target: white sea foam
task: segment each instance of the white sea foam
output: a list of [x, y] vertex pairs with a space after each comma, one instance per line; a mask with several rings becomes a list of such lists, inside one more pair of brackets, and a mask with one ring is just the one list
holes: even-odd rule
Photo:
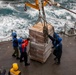
[[[18, 37], [22, 36], [24, 38], [28, 36], [29, 34], [29, 27], [32, 26], [33, 22], [33, 20], [37, 19], [36, 15], [37, 17], [38, 15], [38, 11], [34, 9], [30, 8], [31, 9], [27, 9], [26, 13], [25, 11], [20, 11], [22, 15], [23, 14], [27, 14], [28, 17], [30, 17], [30, 19], [24, 18], [26, 19], [15, 16], [12, 16], [20, 13], [15, 13], [12, 15], [2, 16], [4, 15], [0, 16], [0, 41], [4, 41], [9, 40], [11, 39], [10, 34], [11, 36], [11, 32], [12, 28], [14, 31], [15, 29], [18, 35]], [[69, 17], [74, 16], [72, 17], [76, 18], [76, 15], [67, 11], [63, 9], [58, 10], [51, 8], [53, 7], [46, 6], [45, 9], [46, 14], [46, 18], [47, 22], [51, 23], [55, 28], [55, 29], [57, 32], [63, 30], [63, 28], [66, 22], [68, 22], [69, 25], [72, 25], [72, 21], [68, 20], [67, 20], [66, 16], [68, 16], [67, 13], [69, 13]], [[0, 4], [0, 8], [8, 8], [14, 10], [19, 10], [17, 9], [11, 5], [9, 4], [4, 7], [3, 5], [2, 7], [3, 3], [1, 6], [1, 2]], [[61, 17], [59, 16], [63, 16], [66, 18]], [[76, 10], [71, 10], [74, 11], [76, 12]], [[17, 6], [20, 7], [20, 5]], [[22, 6], [23, 8], [23, 5]]]
[[[7, 37], [10, 38], [11, 32], [11, 30], [15, 30], [17, 32], [18, 36], [22, 36], [21, 35], [24, 37], [28, 35], [29, 34], [26, 35], [27, 32], [28, 34], [28, 20], [26, 19], [27, 20], [20, 18], [18, 18], [14, 16], [9, 15], [11, 16], [1, 16], [0, 19], [0, 38], [1, 42], [3, 40], [8, 40]], [[9, 36], [8, 37], [8, 35], [9, 35]]]

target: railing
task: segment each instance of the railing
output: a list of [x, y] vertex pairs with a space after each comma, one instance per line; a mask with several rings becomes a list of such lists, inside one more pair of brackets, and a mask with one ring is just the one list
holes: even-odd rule
[[64, 32], [61, 32], [64, 34], [68, 36], [76, 36], [76, 24], [75, 22], [74, 26], [71, 27], [67, 24], [64, 25]]

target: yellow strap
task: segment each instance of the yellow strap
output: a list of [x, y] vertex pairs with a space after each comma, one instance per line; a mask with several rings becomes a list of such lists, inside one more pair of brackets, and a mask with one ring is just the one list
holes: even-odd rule
[[40, 6], [36, 5], [29, 3], [25, 3], [25, 5], [33, 8], [39, 10], [39, 7]]
[[[33, 4], [26, 2], [25, 5], [33, 8], [39, 10], [39, 4], [38, 0], [35, 0], [35, 4]], [[49, 0], [47, 0], [43, 2], [43, 6], [46, 6], [47, 2], [45, 2]]]

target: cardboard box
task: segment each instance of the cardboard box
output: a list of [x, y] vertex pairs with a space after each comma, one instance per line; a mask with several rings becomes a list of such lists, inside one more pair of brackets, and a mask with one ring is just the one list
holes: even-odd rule
[[[52, 47], [51, 49], [52, 45], [50, 40], [48, 37], [48, 40], [45, 44], [44, 40], [45, 38], [43, 32], [43, 24], [39, 22], [39, 23], [36, 24], [29, 29], [29, 35], [31, 39], [30, 44], [30, 58], [34, 60], [38, 61], [42, 63], [44, 63], [50, 55], [52, 51]], [[53, 30], [51, 25], [49, 24], [47, 24], [48, 30], [48, 35], [49, 33], [52, 37], [53, 33]]]

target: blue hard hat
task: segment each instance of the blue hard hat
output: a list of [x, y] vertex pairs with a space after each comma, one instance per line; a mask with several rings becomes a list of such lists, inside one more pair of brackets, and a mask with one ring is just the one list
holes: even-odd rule
[[59, 36], [58, 34], [54, 32], [54, 33], [53, 37], [56, 38], [60, 37]]
[[17, 36], [17, 34], [18, 33], [14, 32], [12, 34], [13, 38], [15, 36]]

